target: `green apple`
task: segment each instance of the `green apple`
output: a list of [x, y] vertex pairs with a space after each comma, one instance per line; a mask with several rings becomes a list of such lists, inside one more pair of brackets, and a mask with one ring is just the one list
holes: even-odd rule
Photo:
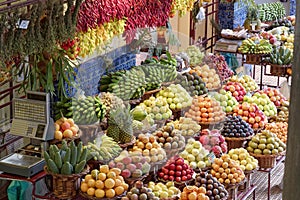
[[163, 113], [162, 115], [162, 119], [169, 119], [170, 117], [171, 116], [167, 113]]
[[232, 107], [231, 106], [227, 106], [225, 109], [226, 112], [232, 112]]
[[160, 108], [156, 106], [152, 108], [152, 113], [156, 114], [159, 113], [160, 113]]
[[185, 148], [185, 152], [186, 151], [189, 153], [191, 153], [194, 148], [192, 144], [187, 144]]
[[191, 161], [193, 162], [190, 162], [189, 166], [193, 169], [196, 169], [197, 167], [197, 163], [195, 161]]
[[173, 102], [173, 98], [167, 98], [167, 102], [168, 104], [172, 104]]
[[182, 107], [183, 107], [181, 103], [177, 103], [176, 105], [176, 109], [182, 109]]
[[254, 169], [255, 168], [251, 165], [253, 164], [248, 163], [245, 168], [247, 171], [250, 171]]
[[197, 167], [201, 169], [205, 168], [206, 167], [206, 163], [204, 161], [200, 161], [197, 163]]
[[176, 109], [176, 104], [175, 103], [171, 103], [170, 106], [171, 109], [174, 110]]
[[160, 113], [155, 114], [155, 118], [154, 116], [155, 120], [162, 120], [162, 114]]
[[197, 149], [193, 149], [192, 151], [192, 155], [196, 157], [199, 153], [199, 150]]
[[199, 149], [202, 148], [202, 144], [198, 141], [194, 141], [196, 142], [193, 142], [193, 146], [195, 149]]
[[196, 160], [194, 155], [190, 154], [187, 156], [187, 160], [190, 162], [195, 161]]

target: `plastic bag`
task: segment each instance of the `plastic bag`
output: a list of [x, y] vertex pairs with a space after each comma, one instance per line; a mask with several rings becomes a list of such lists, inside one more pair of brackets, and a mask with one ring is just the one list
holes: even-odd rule
[[[7, 189], [7, 195], [9, 200], [28, 200], [32, 198], [31, 195], [31, 184], [25, 181], [19, 181], [13, 180]], [[30, 193], [29, 191], [30, 189]]]
[[285, 98], [289, 100], [290, 98], [290, 86], [289, 86], [287, 81], [284, 81], [280, 86], [280, 93], [284, 95]]

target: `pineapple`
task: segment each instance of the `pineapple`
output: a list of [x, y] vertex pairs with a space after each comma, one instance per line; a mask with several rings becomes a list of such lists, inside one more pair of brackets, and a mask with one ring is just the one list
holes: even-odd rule
[[123, 143], [128, 143], [132, 141], [133, 136], [133, 132], [132, 125], [133, 121], [129, 108], [125, 107], [117, 107], [110, 110], [110, 116], [108, 121], [108, 125], [107, 134], [108, 136], [113, 138], [116, 142]]

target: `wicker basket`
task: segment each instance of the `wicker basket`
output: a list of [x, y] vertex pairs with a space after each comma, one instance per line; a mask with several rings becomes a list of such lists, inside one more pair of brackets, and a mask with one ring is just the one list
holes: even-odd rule
[[[194, 180], [193, 178], [191, 179], [186, 181], [178, 182], [174, 181], [175, 187], [181, 190], [182, 191], [184, 187], [185, 187], [189, 185], [193, 185]], [[165, 183], [169, 182], [167, 179], [167, 181], [163, 179], [159, 178], [158, 179], [159, 181], [163, 183]]]
[[270, 66], [270, 74], [276, 76], [286, 76], [287, 74], [287, 70], [289, 67], [290, 69], [292, 65], [284, 65], [270, 64], [271, 68]]
[[140, 177], [134, 178], [133, 177], [129, 178], [124, 178], [125, 182], [130, 186], [132, 186], [136, 183], [135, 182], [140, 181], [144, 182], [142, 181], [149, 175], [147, 174], [144, 175]]
[[223, 119], [222, 121], [209, 123], [199, 123], [200, 126], [201, 124], [201, 130], [206, 129], [211, 129], [209, 128], [217, 129], [221, 129], [223, 125]]
[[128, 148], [134, 147], [132, 146], [134, 145], [136, 141], [135, 137], [132, 137], [132, 141], [127, 143], [122, 143], [124, 144], [119, 143], [119, 146], [124, 150]]
[[225, 137], [225, 140], [227, 143], [228, 150], [237, 148], [244, 147], [246, 142], [252, 138], [252, 136], [248, 137], [238, 137], [240, 138], [234, 137]]
[[48, 174], [52, 176], [52, 186], [53, 194], [54, 194], [56, 198], [63, 199], [69, 199], [74, 197], [77, 195], [77, 191], [80, 187], [80, 178], [85, 175], [89, 172], [89, 166], [87, 165], [84, 171], [78, 174], [67, 175], [59, 174], [55, 174], [49, 171], [48, 172], [47, 166], [43, 167], [47, 174]]
[[273, 168], [275, 166], [276, 162], [276, 158], [279, 156], [284, 154], [284, 153], [273, 155], [261, 155], [255, 154], [250, 152], [249, 154], [258, 160], [259, 167], [262, 168], [266, 169], [271, 168]]
[[246, 54], [246, 63], [249, 64], [260, 64], [262, 61], [262, 56], [265, 54]]
[[98, 133], [99, 129], [99, 123], [95, 123], [97, 124], [85, 125], [78, 125], [79, 128], [82, 132], [82, 136], [80, 138], [84, 144], [86, 144], [91, 141], [93, 141], [96, 137]]
[[141, 98], [142, 101], [144, 101], [148, 99], [153, 95], [154, 95], [162, 89], [163, 88], [159, 88], [157, 89], [151, 90], [144, 93], [144, 94]]
[[101, 198], [93, 197], [89, 195], [88, 194], [83, 192], [80, 190], [79, 193], [83, 198], [84, 196], [84, 199], [99, 200], [115, 200], [120, 199], [124, 196], [125, 196], [127, 192], [125, 192], [122, 194], [118, 196], [116, 196], [112, 198]]

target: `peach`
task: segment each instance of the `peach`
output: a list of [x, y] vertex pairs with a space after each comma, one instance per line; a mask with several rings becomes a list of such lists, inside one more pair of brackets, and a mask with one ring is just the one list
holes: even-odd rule
[[62, 130], [64, 130], [64, 131], [68, 129], [70, 129], [71, 126], [70, 123], [69, 123], [66, 121], [62, 123], [61, 126]]
[[57, 130], [56, 130], [54, 135], [55, 139], [60, 140], [62, 140], [63, 136], [63, 133], [61, 131]]
[[79, 130], [75, 127], [73, 126], [69, 129], [73, 132], [73, 136], [77, 135], [77, 134]]
[[60, 125], [58, 123], [54, 123], [55, 127], [55, 131], [59, 131], [60, 129]]
[[73, 136], [73, 132], [69, 129], [68, 129], [63, 132], [63, 136], [66, 138], [72, 138]]
[[70, 118], [65, 121], [69, 123], [71, 127], [74, 126], [74, 120], [71, 118]]

